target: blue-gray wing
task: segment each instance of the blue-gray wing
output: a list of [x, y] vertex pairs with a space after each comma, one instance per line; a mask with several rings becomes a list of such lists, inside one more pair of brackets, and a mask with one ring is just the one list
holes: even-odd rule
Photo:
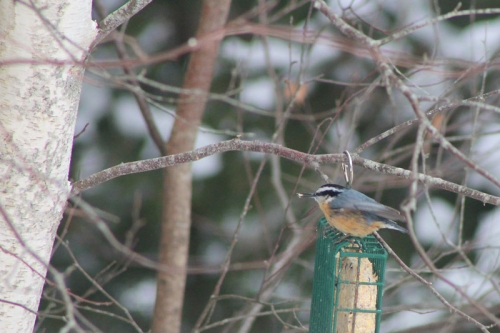
[[390, 207], [386, 206], [363, 194], [354, 190], [344, 195], [340, 195], [332, 201], [331, 200], [330, 207], [333, 209], [338, 209], [357, 210], [377, 215], [386, 218], [390, 220], [405, 221], [404, 217], [396, 210]]
[[372, 213], [385, 218], [392, 220], [405, 221], [405, 218], [397, 210], [379, 203], [375, 201], [371, 202], [370, 200], [366, 202], [359, 202], [353, 203], [353, 208], [362, 211]]

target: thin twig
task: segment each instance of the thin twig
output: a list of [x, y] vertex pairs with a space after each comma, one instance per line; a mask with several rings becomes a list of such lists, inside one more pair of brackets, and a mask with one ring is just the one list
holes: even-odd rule
[[[150, 136], [156, 146], [162, 155], [167, 155], [165, 143], [155, 122], [150, 108], [146, 98], [141, 88], [134, 69], [123, 65], [123, 70], [130, 78], [130, 84], [135, 88], [130, 90], [134, 97], [145, 122]], [[114, 40], [115, 48], [120, 59], [125, 60], [129, 59], [123, 41], [123, 35], [115, 31], [111, 31], [111, 35]], [[104, 6], [99, 1], [95, 1], [95, 6], [102, 17], [109, 17]]]
[[431, 282], [428, 281], [422, 277], [404, 263], [404, 261], [400, 258], [377, 232], [375, 232], [374, 235], [377, 239], [386, 249], [389, 254], [394, 258], [401, 268], [420, 282], [428, 288], [436, 297], [440, 301], [449, 309], [465, 318], [466, 320], [471, 322], [475, 324], [481, 331], [486, 333], [489, 332], [485, 325], [482, 324], [476, 320], [460, 310], [446, 300], [434, 287]]
[[106, 16], [103, 20], [99, 22], [99, 31], [91, 47], [93, 47], [106, 37], [106, 36], [132, 17], [149, 4], [153, 0], [129, 0], [128, 2], [110, 14]]

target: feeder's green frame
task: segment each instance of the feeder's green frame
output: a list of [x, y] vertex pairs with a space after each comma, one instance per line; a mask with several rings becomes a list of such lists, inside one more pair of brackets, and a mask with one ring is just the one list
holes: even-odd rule
[[[367, 313], [375, 313], [376, 333], [380, 332], [380, 323], [381, 319], [383, 290], [385, 283], [385, 267], [388, 255], [385, 249], [374, 236], [370, 235], [364, 238], [352, 237], [343, 240], [344, 235], [331, 227], [323, 216], [318, 222], [314, 274], [309, 333], [332, 333], [336, 332], [338, 312]], [[345, 257], [353, 257], [358, 258], [358, 268], [362, 258], [368, 258], [373, 265], [373, 270], [378, 278], [376, 282], [356, 282], [360, 285], [375, 285], [377, 290], [376, 310], [371, 310], [352, 308], [337, 308], [340, 293], [335, 291], [336, 287], [340, 290], [340, 284], [349, 284], [353, 282], [339, 279], [342, 264], [337, 266], [336, 254], [339, 253], [338, 263]], [[359, 249], [363, 252], [345, 252], [346, 249]], [[358, 244], [358, 248], [350, 246], [354, 240]]]

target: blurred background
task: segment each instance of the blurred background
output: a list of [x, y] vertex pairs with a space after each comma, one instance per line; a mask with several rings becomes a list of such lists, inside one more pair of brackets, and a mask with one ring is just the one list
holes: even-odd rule
[[[416, 118], [409, 103], [396, 88], [388, 89], [368, 51], [342, 35], [309, 1], [233, 1], [228, 21], [247, 20], [242, 30], [223, 38], [208, 102], [198, 136], [197, 148], [242, 135], [242, 139], [278, 143], [294, 150], [318, 154], [339, 153], [347, 149], [379, 163], [409, 169], [418, 126], [409, 126], [362, 150], [360, 145], [401, 123]], [[257, 303], [261, 307], [248, 332], [284, 332], [307, 331], [313, 274], [315, 225], [321, 215], [314, 201], [298, 200], [295, 192], [312, 192], [325, 182], [318, 173], [294, 162], [258, 153], [230, 152], [208, 157], [193, 163], [193, 201], [189, 268], [183, 314], [183, 332], [191, 332], [210, 302], [216, 302], [210, 317], [200, 326], [204, 332], [234, 332]], [[444, 107], [432, 120], [435, 127], [470, 160], [500, 179], [500, 135], [499, 94], [500, 4], [496, 1], [378, 1], [329, 1], [330, 7], [351, 25], [375, 39], [389, 38], [381, 49], [407, 85], [420, 97], [420, 106], [425, 112]], [[500, 210], [494, 206], [450, 192], [420, 185], [417, 209], [414, 213], [416, 237], [445, 277], [471, 298], [467, 300], [442, 279], [436, 279], [416, 253], [409, 237], [389, 230], [380, 234], [406, 263], [429, 280], [448, 301], [485, 325], [491, 323], [469, 302], [472, 298], [497, 317], [500, 313], [499, 266]], [[156, 271], [133, 262], [115, 249], [95, 225], [69, 205], [61, 225], [51, 264], [67, 274], [67, 287], [83, 301], [76, 302], [88, 322], [104, 332], [133, 332], [150, 330], [156, 291]], [[161, 156], [150, 137], [132, 93], [122, 84], [129, 79], [120, 68], [93, 67], [87, 71], [75, 134], [71, 179], [78, 180], [117, 164]], [[120, 177], [84, 192], [81, 197], [93, 206], [105, 221], [116, 239], [149, 259], [158, 259], [161, 205], [161, 170]], [[479, 328], [450, 312], [427, 288], [406, 274], [389, 258], [382, 327], [382, 332], [477, 332]], [[142, 59], [179, 48], [195, 35], [202, 1], [157, 0], [153, 2], [121, 28], [129, 57]], [[182, 84], [190, 53], [184, 53], [175, 59], [136, 67], [143, 91], [149, 95], [154, 118], [164, 139], [168, 138], [174, 120], [178, 91]], [[428, 134], [419, 162], [420, 172], [499, 197], [500, 189], [456, 158]], [[356, 167], [354, 188], [396, 209], [408, 196], [409, 181]], [[55, 288], [47, 284], [39, 311], [61, 315], [64, 311]], [[105, 40], [93, 51], [91, 62], [118, 59], [113, 43]], [[221, 282], [220, 298], [210, 299], [221, 276], [221, 266], [237, 233], [237, 241], [230, 257], [230, 269]], [[64, 325], [61, 320], [41, 316], [35, 331], [54, 332]], [[335, 183], [345, 184], [339, 165], [324, 165], [320, 168]], [[109, 12], [123, 5], [124, 1], [102, 0], [97, 3]], [[240, 221], [252, 184], [257, 184], [246, 216]], [[271, 288], [265, 284], [275, 274], [279, 275]], [[461, 14], [441, 16], [457, 9]], [[88, 277], [92, 277], [103, 288], [98, 288]], [[111, 297], [121, 304], [121, 308], [110, 301]], [[94, 20], [102, 20], [96, 9]], [[474, 97], [473, 103], [460, 103]]]

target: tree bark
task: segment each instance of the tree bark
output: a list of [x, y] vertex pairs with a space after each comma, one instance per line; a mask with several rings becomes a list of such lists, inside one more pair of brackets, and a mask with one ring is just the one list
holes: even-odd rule
[[[172, 268], [168, 271], [162, 271], [158, 272], [157, 293], [152, 328], [153, 333], [166, 332], [180, 332], [186, 276], [186, 268], [189, 249], [189, 244], [191, 221], [191, 207], [192, 185], [191, 164], [184, 164], [164, 169], [163, 186], [163, 199], [162, 224], [159, 259], [161, 264]], [[221, 29], [226, 21], [230, 5], [230, 0], [204, 0], [195, 44], [201, 41], [200, 48], [192, 53], [184, 80], [183, 89], [192, 89], [208, 93], [211, 83], [214, 65], [217, 57], [219, 44], [224, 32], [214, 38], [212, 33], [208, 42], [204, 39], [207, 35]], [[176, 119], [169, 139], [166, 145], [169, 154], [175, 154], [193, 150], [198, 130], [206, 103], [206, 98], [198, 94], [194, 97], [188, 94], [180, 96], [176, 114]]]
[[75, 122], [81, 90], [84, 69], [82, 63], [97, 32], [95, 23], [91, 21], [91, 1], [76, 1], [47, 0], [27, 2], [0, 1], [0, 216], [0, 328], [0, 332], [31, 332], [34, 325], [54, 239], [70, 189], [68, 177]]

